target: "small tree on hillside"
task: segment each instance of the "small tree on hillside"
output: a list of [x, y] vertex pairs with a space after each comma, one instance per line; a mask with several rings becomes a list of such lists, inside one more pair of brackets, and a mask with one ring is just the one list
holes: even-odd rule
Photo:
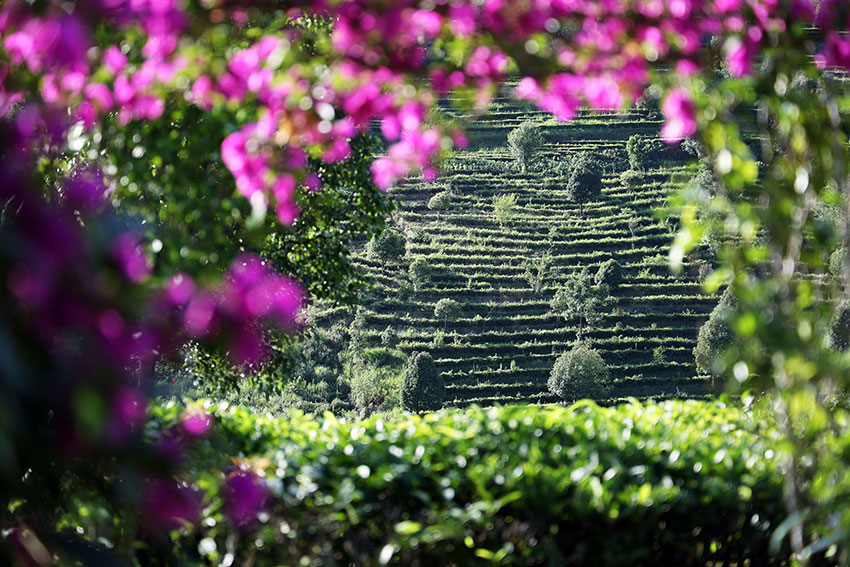
[[407, 410], [417, 412], [438, 410], [442, 405], [445, 394], [445, 386], [441, 375], [438, 371], [430, 354], [426, 352], [413, 352], [410, 357], [404, 371], [401, 395], [402, 406]]
[[432, 273], [431, 267], [425, 259], [421, 257], [417, 257], [410, 265], [408, 271], [409, 278], [415, 289], [418, 291], [422, 286], [430, 281]]
[[525, 271], [523, 275], [524, 278], [534, 293], [540, 293], [552, 262], [552, 257], [549, 252], [545, 255], [534, 259], [527, 259], [524, 263]]
[[828, 343], [830, 347], [836, 350], [843, 351], [850, 349], [850, 300], [844, 300], [839, 307], [830, 325], [828, 336]]
[[649, 141], [646, 137], [639, 134], [634, 134], [628, 139], [626, 147], [631, 168], [637, 170], [643, 170], [647, 168], [649, 164], [649, 160], [651, 149], [651, 145]]
[[512, 220], [516, 214], [517, 202], [517, 197], [513, 194], [493, 195], [493, 208], [496, 219], [500, 226], [503, 226]]
[[735, 338], [734, 332], [731, 326], [731, 320], [737, 307], [737, 303], [731, 293], [731, 288], [727, 288], [718, 304], [711, 313], [707, 322], [700, 328], [696, 346], [693, 351], [697, 370], [701, 373], [715, 376], [723, 372], [723, 355]]
[[602, 173], [598, 163], [589, 156], [585, 154], [581, 154], [573, 160], [569, 169], [569, 177], [566, 181], [565, 187], [568, 199], [573, 202], [579, 204], [580, 210], [580, 217], [583, 218], [583, 208], [584, 204], [596, 198], [601, 194], [602, 182]]
[[556, 360], [547, 383], [549, 391], [567, 401], [574, 401], [582, 398], [603, 399], [606, 395], [610, 387], [608, 383], [609, 373], [607, 366], [597, 351], [584, 344], [578, 344], [569, 351], [563, 354]]
[[461, 305], [455, 300], [448, 298], [442, 298], [436, 303], [434, 311], [434, 315], [438, 318], [443, 320], [445, 329], [448, 320], [454, 320], [460, 317], [462, 310]]
[[551, 310], [563, 316], [566, 320], [573, 319], [579, 319], [579, 328], [577, 334], [579, 340], [583, 335], [585, 326], [597, 322], [601, 316], [601, 311], [608, 303], [609, 290], [607, 284], [595, 285], [594, 278], [589, 268], [585, 267], [578, 273], [572, 274], [567, 280], [565, 284], [555, 295], [551, 302]]
[[597, 285], [603, 284], [608, 286], [609, 290], [613, 290], [618, 287], [622, 280], [622, 268], [619, 262], [615, 258], [611, 258], [601, 264], [595, 276], [594, 280]]
[[520, 166], [522, 172], [526, 173], [535, 155], [543, 143], [543, 137], [539, 127], [531, 121], [525, 121], [508, 135], [508, 143], [510, 151], [517, 161]]
[[372, 257], [379, 260], [383, 264], [394, 262], [398, 262], [405, 254], [406, 248], [406, 240], [403, 234], [393, 229], [386, 229], [378, 236], [373, 238], [369, 243], [367, 252]]
[[448, 191], [443, 191], [438, 193], [431, 197], [428, 203], [428, 208], [432, 210], [438, 211], [442, 211], [448, 209], [451, 204], [451, 193]]

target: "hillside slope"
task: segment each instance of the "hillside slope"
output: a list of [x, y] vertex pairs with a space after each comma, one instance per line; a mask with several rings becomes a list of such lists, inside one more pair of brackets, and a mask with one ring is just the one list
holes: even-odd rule
[[[666, 263], [672, 232], [656, 213], [688, 166], [681, 150], [674, 150], [644, 173], [639, 187], [622, 187], [619, 174], [628, 167], [625, 143], [634, 132], [656, 137], [661, 125], [641, 111], [604, 115], [585, 115], [566, 125], [555, 124], [543, 114], [504, 103], [470, 129], [471, 149], [456, 153], [439, 180], [433, 184], [412, 180], [392, 192], [400, 204], [394, 223], [407, 237], [407, 254], [402, 262], [383, 264], [362, 251], [357, 260], [375, 278], [375, 291], [364, 300], [367, 344], [380, 345], [380, 335], [388, 326], [398, 333], [402, 351], [428, 350], [447, 382], [447, 405], [556, 401], [545, 388], [554, 360], [576, 339], [577, 325], [550, 312], [550, 300], [568, 275], [589, 265], [593, 271], [610, 257], [623, 264], [623, 282], [612, 294], [610, 306], [584, 336], [599, 351], [612, 372], [612, 398], [700, 396], [707, 392], [706, 380], [696, 377], [692, 353], [698, 330], [717, 300], [701, 294], [696, 265], [689, 265], [682, 275], [672, 276]], [[584, 219], [550, 172], [552, 165], [577, 151], [606, 152], [602, 197], [584, 206]], [[528, 118], [541, 122], [546, 141], [535, 170], [523, 175], [515, 165], [505, 143], [509, 131]], [[524, 276], [528, 262], [549, 254], [552, 263], [537, 294]], [[493, 195], [515, 194], [517, 200], [516, 215], [500, 226], [493, 212]], [[430, 281], [414, 291], [407, 276], [409, 262], [421, 256], [434, 271]], [[452, 298], [463, 306], [460, 318], [446, 321], [434, 317], [434, 305], [442, 298]], [[452, 193], [450, 205], [442, 211], [428, 209], [429, 198], [449, 188]]]

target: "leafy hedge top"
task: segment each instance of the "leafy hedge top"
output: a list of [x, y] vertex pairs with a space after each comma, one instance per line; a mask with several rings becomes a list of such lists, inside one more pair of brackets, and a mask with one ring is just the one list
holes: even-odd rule
[[[379, 417], [345, 423], [327, 413], [322, 420], [298, 413], [285, 420], [259, 416], [242, 409], [211, 407], [216, 426], [197, 448], [195, 478], [205, 489], [205, 518], [184, 537], [182, 550], [224, 549], [232, 526], [225, 520], [223, 498], [217, 490], [223, 468], [233, 468], [229, 455], [239, 455], [241, 467], [256, 470], [269, 494], [260, 520], [232, 550], [238, 559], [253, 553], [256, 566], [295, 564], [302, 555], [329, 565], [426, 565], [529, 564], [546, 559], [557, 564], [702, 564], [714, 560], [774, 561], [766, 554], [771, 532], [784, 517], [775, 429], [723, 404], [676, 401], [601, 408], [588, 401], [565, 407], [510, 406], [432, 414]], [[178, 407], [158, 407], [153, 423], [159, 428], [179, 422]]]

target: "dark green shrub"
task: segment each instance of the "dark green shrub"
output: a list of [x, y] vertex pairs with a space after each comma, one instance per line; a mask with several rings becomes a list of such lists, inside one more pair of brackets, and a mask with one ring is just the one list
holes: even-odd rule
[[828, 343], [830, 347], [840, 351], [845, 351], [850, 349], [850, 300], [844, 300], [839, 306], [830, 324], [828, 336]]
[[403, 234], [393, 229], [386, 229], [378, 236], [373, 238], [369, 243], [367, 252], [372, 257], [383, 263], [392, 263], [397, 262], [405, 255], [406, 249], [406, 240]]
[[441, 298], [435, 306], [434, 313], [435, 317], [443, 320], [445, 329], [447, 321], [457, 319], [461, 314], [462, 309], [460, 304], [456, 301], [450, 298]]
[[508, 143], [511, 153], [517, 161], [522, 172], [526, 173], [533, 160], [535, 155], [543, 144], [543, 137], [539, 127], [531, 121], [526, 121], [508, 134]]
[[608, 369], [598, 352], [585, 344], [578, 344], [569, 351], [563, 354], [556, 360], [547, 383], [549, 391], [567, 401], [573, 401], [584, 398], [601, 399], [605, 397], [609, 388], [608, 382], [609, 376]]
[[602, 172], [598, 163], [587, 154], [580, 154], [571, 161], [569, 168], [569, 177], [566, 181], [565, 186], [567, 197], [570, 201], [578, 204], [580, 208], [580, 215], [583, 219], [583, 205], [599, 197], [601, 193], [602, 181]]
[[430, 354], [426, 352], [416, 352], [411, 354], [404, 372], [401, 394], [401, 401], [404, 408], [413, 412], [431, 411], [439, 409], [442, 405], [445, 394], [445, 386], [441, 375], [438, 371]]
[[724, 364], [723, 355], [735, 338], [734, 332], [731, 326], [731, 321], [737, 307], [737, 303], [731, 293], [731, 289], [727, 288], [718, 304], [711, 313], [709, 319], [700, 329], [698, 336], [697, 345], [694, 349], [694, 356], [697, 369], [702, 374], [720, 375], [724, 370]]
[[616, 289], [622, 281], [623, 274], [621, 265], [616, 259], [611, 258], [600, 265], [596, 273], [594, 280], [597, 285], [606, 285], [611, 290]]

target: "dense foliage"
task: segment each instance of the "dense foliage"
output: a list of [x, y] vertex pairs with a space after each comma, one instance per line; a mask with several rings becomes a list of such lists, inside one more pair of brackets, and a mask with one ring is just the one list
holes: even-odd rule
[[579, 343], [563, 354], [557, 359], [552, 369], [547, 385], [550, 391], [562, 399], [570, 402], [585, 398], [594, 399], [604, 398], [606, 390], [610, 388], [608, 382], [609, 374], [608, 369], [599, 353], [584, 343]]
[[[601, 408], [584, 401], [572, 407], [531, 407], [479, 408], [422, 416], [374, 417], [364, 422], [341, 422], [329, 415], [319, 419], [299, 414], [277, 420], [222, 406], [207, 407], [215, 427], [189, 450], [202, 514], [171, 533], [174, 539], [163, 542], [175, 555], [143, 556], [147, 567], [179, 564], [218, 565], [229, 553], [235, 565], [270, 567], [299, 564], [432, 566], [437, 565], [634, 565], [785, 564], [786, 550], [769, 553], [772, 529], [784, 520], [778, 434], [774, 426], [719, 403], [674, 402]], [[95, 502], [89, 502], [86, 515], [73, 509], [66, 521], [116, 545], [126, 524], [108, 522]], [[183, 426], [178, 406], [154, 407], [149, 435], [170, 434]], [[224, 470], [229, 485], [243, 488], [252, 498], [233, 501], [230, 493], [217, 491]], [[234, 463], [228, 455], [246, 455]]]

